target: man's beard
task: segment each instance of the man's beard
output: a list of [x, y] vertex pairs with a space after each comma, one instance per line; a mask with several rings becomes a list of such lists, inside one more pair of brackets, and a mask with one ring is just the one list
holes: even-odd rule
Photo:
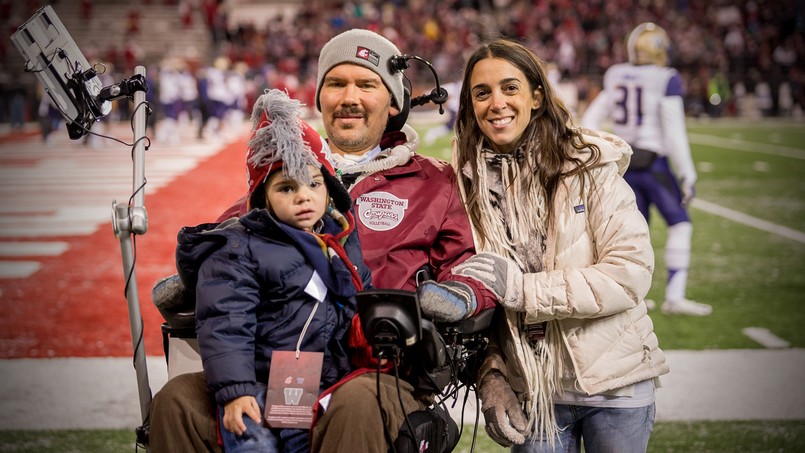
[[340, 129], [335, 133], [328, 137], [335, 147], [346, 152], [349, 150], [365, 150], [370, 149], [373, 141], [368, 134], [360, 134], [352, 135], [344, 133], [353, 129]]
[[[371, 130], [368, 123], [368, 118], [365, 112], [356, 107], [350, 107], [334, 112], [333, 117], [333, 126], [334, 134], [328, 134], [329, 140], [339, 149], [346, 152], [350, 150], [367, 150], [372, 148], [376, 141], [368, 134]], [[353, 131], [359, 126], [350, 124], [336, 127], [335, 122], [340, 118], [353, 118], [357, 115], [361, 115], [363, 125], [366, 129], [366, 133], [358, 134], [348, 134]]]

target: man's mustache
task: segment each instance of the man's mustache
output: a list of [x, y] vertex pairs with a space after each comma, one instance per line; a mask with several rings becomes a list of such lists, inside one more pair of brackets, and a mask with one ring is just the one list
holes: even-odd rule
[[355, 107], [351, 107], [349, 108], [345, 108], [334, 112], [334, 118], [353, 117], [359, 116], [366, 119], [366, 115], [364, 111], [359, 108]]

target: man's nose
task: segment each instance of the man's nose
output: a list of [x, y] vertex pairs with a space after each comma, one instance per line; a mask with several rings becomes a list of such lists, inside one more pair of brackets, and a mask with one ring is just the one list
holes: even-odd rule
[[357, 104], [359, 91], [358, 87], [354, 84], [347, 84], [342, 91], [343, 95], [341, 101], [341, 105], [353, 105]]

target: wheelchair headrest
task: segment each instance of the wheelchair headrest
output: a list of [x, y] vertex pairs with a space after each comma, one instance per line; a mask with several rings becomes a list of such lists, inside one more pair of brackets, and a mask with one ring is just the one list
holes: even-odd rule
[[193, 294], [188, 294], [178, 274], [173, 274], [159, 280], [152, 289], [152, 300], [155, 305], [169, 326], [176, 329], [195, 329], [195, 298]]

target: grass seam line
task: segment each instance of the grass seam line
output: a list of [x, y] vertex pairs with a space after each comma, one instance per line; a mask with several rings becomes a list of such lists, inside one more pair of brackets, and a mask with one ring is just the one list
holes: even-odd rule
[[692, 203], [692, 207], [736, 222], [751, 227], [787, 238], [801, 243], [805, 243], [805, 233], [800, 231], [760, 219], [738, 211], [704, 200], [700, 198], [695, 198]]

